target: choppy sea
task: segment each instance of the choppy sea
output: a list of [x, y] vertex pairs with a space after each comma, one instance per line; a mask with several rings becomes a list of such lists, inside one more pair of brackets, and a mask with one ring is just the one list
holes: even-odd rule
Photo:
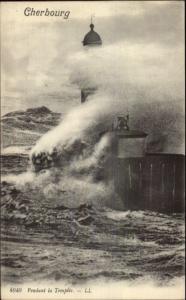
[[165, 286], [178, 279], [184, 278], [184, 214], [176, 214], [168, 215], [150, 211], [118, 211], [105, 206], [100, 207], [91, 203], [81, 203], [74, 207], [62, 204], [61, 198], [67, 191], [63, 190], [54, 198], [46, 197], [35, 188], [31, 189], [20, 188], [8, 178], [18, 178], [19, 174], [28, 175], [29, 161], [27, 155], [15, 154], [2, 156], [1, 211], [2, 224], [1, 231], [1, 249], [2, 281], [6, 283], [21, 284], [25, 282], [41, 282], [47, 280], [55, 282], [65, 281], [71, 284], [83, 283], [92, 280], [110, 280], [114, 282], [121, 281], [133, 282], [151, 280], [161, 286]]

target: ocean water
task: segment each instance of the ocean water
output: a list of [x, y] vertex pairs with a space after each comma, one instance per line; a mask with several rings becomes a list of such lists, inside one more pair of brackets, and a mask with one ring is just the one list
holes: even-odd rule
[[147, 279], [156, 283], [160, 286], [166, 286], [176, 280], [183, 278], [184, 272], [184, 214], [175, 214], [169, 215], [148, 211], [123, 211], [109, 208], [104, 204], [100, 206], [93, 202], [80, 201], [75, 205], [68, 205], [68, 199], [74, 195], [68, 193], [68, 187], [62, 188], [49, 196], [48, 181], [41, 183], [38, 178], [38, 186], [30, 184], [35, 176], [30, 169], [28, 157], [25, 155], [2, 155], [1, 218], [2, 216], [1, 239], [2, 243], [1, 248], [2, 281], [6, 284], [23, 284], [27, 282], [42, 282], [46, 281], [57, 282], [64, 281], [70, 284], [84, 284], [90, 281], [101, 280], [116, 282], [146, 282]]

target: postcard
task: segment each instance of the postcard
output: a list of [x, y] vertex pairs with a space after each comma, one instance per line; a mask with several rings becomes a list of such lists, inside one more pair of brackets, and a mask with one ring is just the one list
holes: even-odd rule
[[184, 1], [23, 1], [11, 2], [1, 1], [1, 8], [1, 207], [1, 296], [3, 300], [52, 299], [121, 299], [125, 300], [184, 299], [184, 158], [184, 135]]

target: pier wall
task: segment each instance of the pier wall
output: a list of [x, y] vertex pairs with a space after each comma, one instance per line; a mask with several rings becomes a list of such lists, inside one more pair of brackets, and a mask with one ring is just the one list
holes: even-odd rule
[[116, 193], [119, 195], [124, 205], [125, 209], [136, 210], [152, 210], [161, 212], [172, 213], [182, 212], [184, 208], [184, 192], [185, 188], [184, 183], [184, 164], [185, 158], [183, 155], [165, 154], [150, 154], [143, 157], [121, 158], [116, 156], [112, 158], [112, 162], [110, 165]]

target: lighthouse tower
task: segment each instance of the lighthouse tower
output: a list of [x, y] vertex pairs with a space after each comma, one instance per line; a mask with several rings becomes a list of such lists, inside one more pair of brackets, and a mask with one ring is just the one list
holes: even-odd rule
[[[84, 38], [82, 42], [84, 47], [88, 48], [100, 46], [102, 45], [102, 40], [100, 36], [97, 32], [94, 31], [94, 25], [91, 20], [90, 29], [90, 30], [84, 37]], [[95, 92], [97, 88], [95, 86], [91, 86], [93, 87], [83, 88], [81, 90], [81, 103], [84, 103], [87, 99], [87, 97]]]

